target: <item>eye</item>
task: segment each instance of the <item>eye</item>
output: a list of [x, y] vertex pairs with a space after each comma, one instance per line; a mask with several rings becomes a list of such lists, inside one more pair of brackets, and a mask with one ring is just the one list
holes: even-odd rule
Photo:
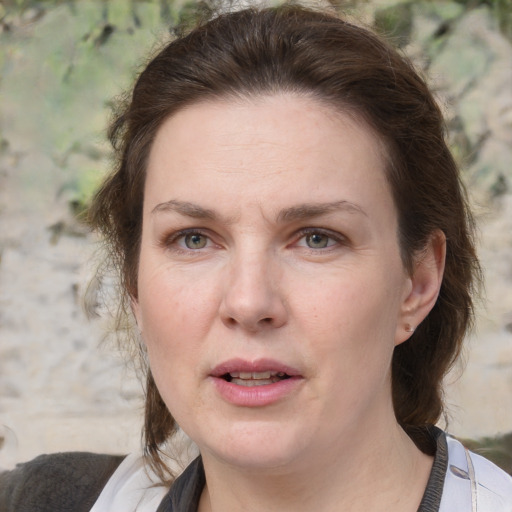
[[195, 232], [189, 233], [182, 235], [181, 239], [183, 244], [186, 248], [194, 250], [198, 249], [202, 249], [206, 247], [208, 243], [208, 238], [204, 235], [200, 233]]
[[302, 246], [311, 249], [325, 249], [340, 243], [341, 235], [337, 235], [319, 230], [306, 230], [302, 232], [302, 235], [297, 244], [298, 246]]
[[160, 245], [167, 250], [171, 250], [180, 253], [184, 253], [192, 251], [197, 251], [210, 248], [213, 244], [212, 239], [206, 234], [200, 230], [194, 229], [186, 229], [164, 236], [160, 241]]
[[322, 233], [313, 233], [305, 236], [305, 242], [308, 247], [315, 249], [320, 249], [325, 248], [329, 246], [330, 238], [326, 235]]

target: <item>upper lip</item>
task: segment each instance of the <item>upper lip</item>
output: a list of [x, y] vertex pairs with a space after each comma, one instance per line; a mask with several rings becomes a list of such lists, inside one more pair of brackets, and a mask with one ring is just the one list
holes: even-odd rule
[[260, 359], [253, 361], [249, 361], [239, 358], [235, 358], [221, 363], [213, 368], [210, 375], [214, 377], [221, 377], [224, 375], [235, 372], [248, 372], [257, 373], [271, 371], [269, 372], [283, 373], [290, 377], [296, 376], [300, 376], [301, 372], [297, 369], [278, 361], [270, 359]]

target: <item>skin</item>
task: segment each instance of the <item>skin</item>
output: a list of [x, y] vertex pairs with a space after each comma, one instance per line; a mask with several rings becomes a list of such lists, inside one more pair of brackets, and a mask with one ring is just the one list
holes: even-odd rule
[[[165, 403], [184, 431], [196, 442], [203, 457], [207, 479], [199, 510], [283, 511], [320, 510], [417, 511], [433, 461], [417, 449], [396, 422], [392, 406], [390, 367], [394, 347], [410, 338], [409, 326], [418, 326], [434, 305], [442, 279], [445, 237], [436, 232], [410, 275], [403, 268], [397, 238], [397, 213], [385, 175], [386, 153], [382, 143], [369, 127], [340, 112], [336, 113], [312, 98], [281, 94], [243, 100], [224, 99], [195, 104], [171, 116], [159, 129], [151, 151], [147, 172], [137, 297], [132, 306], [146, 346], [153, 375]], [[264, 406], [236, 406], [222, 395], [210, 376], [216, 366], [235, 357], [252, 362], [268, 357], [299, 370], [299, 382], [276, 401]]]

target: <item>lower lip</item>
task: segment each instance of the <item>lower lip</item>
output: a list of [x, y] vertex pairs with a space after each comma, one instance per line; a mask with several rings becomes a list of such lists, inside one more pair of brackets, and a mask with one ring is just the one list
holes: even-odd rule
[[213, 377], [212, 378], [217, 390], [224, 400], [234, 405], [245, 407], [261, 407], [273, 404], [285, 398], [298, 389], [303, 380], [301, 377], [295, 376], [270, 384], [248, 387], [231, 383], [221, 378]]

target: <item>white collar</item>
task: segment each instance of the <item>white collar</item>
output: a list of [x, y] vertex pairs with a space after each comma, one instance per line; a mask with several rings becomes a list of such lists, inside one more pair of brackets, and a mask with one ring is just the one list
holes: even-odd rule
[[158, 478], [144, 463], [143, 455], [137, 454], [129, 454], [122, 462], [110, 478], [90, 512], [155, 512], [163, 498], [168, 493], [168, 488], [158, 483]]
[[442, 497], [439, 512], [512, 512], [512, 478], [491, 462], [484, 458], [465, 449], [462, 444], [450, 436], [446, 436], [448, 451], [448, 465], [445, 478]]
[[[448, 451], [448, 462], [439, 512], [512, 512], [512, 478], [488, 460], [465, 449], [462, 444], [450, 436], [446, 436]], [[144, 463], [142, 454], [130, 454], [123, 461], [110, 478], [90, 512], [155, 512], [169, 489], [158, 483], [158, 478]]]

